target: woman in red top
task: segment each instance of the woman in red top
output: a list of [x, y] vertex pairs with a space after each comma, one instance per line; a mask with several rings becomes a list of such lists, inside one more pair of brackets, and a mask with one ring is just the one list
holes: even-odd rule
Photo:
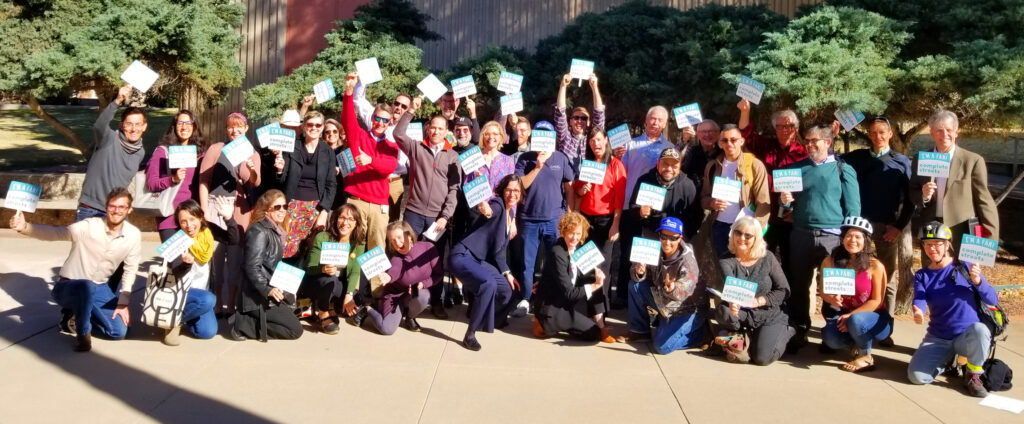
[[[590, 238], [596, 245], [606, 259], [600, 266], [605, 274], [609, 274], [612, 244], [619, 238], [619, 226], [623, 204], [625, 200], [626, 170], [620, 159], [611, 155], [611, 150], [606, 133], [600, 129], [593, 129], [589, 135], [586, 160], [607, 165], [602, 184], [596, 184], [578, 179], [573, 185], [571, 204], [579, 207], [573, 207], [585, 216], [590, 226]], [[605, 313], [610, 310], [608, 290], [611, 284], [604, 284], [600, 292], [595, 293], [588, 301], [588, 312], [596, 322], [601, 322]]]

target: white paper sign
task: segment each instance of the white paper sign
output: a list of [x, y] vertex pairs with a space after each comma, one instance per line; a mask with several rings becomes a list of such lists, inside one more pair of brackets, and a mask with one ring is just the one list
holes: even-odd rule
[[795, 169], [778, 169], [772, 171], [773, 183], [773, 191], [778, 192], [799, 192], [803, 190], [802, 175], [802, 169], [797, 168]]
[[570, 76], [575, 79], [585, 80], [589, 80], [592, 76], [595, 64], [591, 61], [573, 58], [571, 62], [570, 72]]
[[336, 94], [332, 79], [329, 78], [313, 86], [313, 90], [318, 104], [326, 102], [336, 97]]
[[376, 57], [373, 57], [355, 62], [355, 64], [358, 74], [359, 81], [366, 85], [381, 81], [383, 77]]
[[485, 163], [480, 147], [474, 145], [458, 156], [459, 162], [464, 174], [467, 175], [471, 174], [486, 164]]
[[229, 143], [223, 146], [221, 153], [226, 156], [232, 166], [237, 166], [249, 159], [255, 152], [250, 142], [246, 136], [242, 135]]
[[987, 266], [994, 266], [998, 249], [998, 241], [979, 237], [968, 234], [963, 234], [958, 260], [965, 262], [976, 263]]
[[367, 279], [371, 279], [377, 276], [391, 268], [391, 264], [381, 247], [377, 246], [356, 258], [364, 275]]
[[1017, 414], [1024, 412], [1024, 401], [1023, 401], [990, 393], [985, 398], [980, 401], [979, 405], [980, 405], [1003, 410]]
[[15, 181], [11, 181], [7, 194], [4, 201], [4, 207], [9, 209], [18, 210], [31, 213], [35, 211], [41, 194], [41, 186]]
[[623, 124], [608, 131], [607, 134], [611, 148], [614, 149], [625, 146], [632, 139], [627, 124]]
[[121, 75], [121, 79], [125, 81], [133, 87], [145, 93], [150, 89], [159, 76], [156, 72], [139, 61], [135, 59]]
[[725, 202], [735, 203], [739, 202], [742, 189], [742, 181], [716, 176], [713, 180], [712, 198], [727, 201]]
[[575, 250], [571, 256], [575, 264], [577, 270], [582, 274], [586, 274], [605, 261], [605, 259], [593, 241], [590, 241]]
[[259, 128], [255, 131], [258, 140], [258, 144], [261, 148], [265, 148], [269, 145], [270, 133], [270, 128], [280, 128], [280, 122], [275, 122]]
[[918, 167], [917, 171], [919, 176], [943, 178], [948, 178], [950, 167], [951, 156], [947, 153], [929, 152], [921, 151], [918, 156]]
[[823, 293], [835, 295], [852, 296], [856, 294], [855, 277], [855, 271], [851, 269], [839, 268], [823, 268], [823, 284], [822, 289]]
[[738, 85], [736, 94], [740, 97], [745, 99], [754, 104], [759, 104], [760, 99], [761, 99], [765, 88], [764, 84], [746, 76], [741, 76], [740, 81]]
[[194, 240], [186, 234], [183, 230], [180, 230], [158, 246], [157, 250], [157, 254], [168, 261], [171, 261], [183, 254], [185, 251], [193, 245]]
[[350, 148], [344, 150], [336, 156], [336, 158], [340, 172], [343, 176], [347, 176], [351, 174], [356, 170], [356, 166], [352, 152]]
[[426, 230], [425, 230], [422, 236], [432, 241], [436, 242], [444, 232], [440, 227], [440, 226], [436, 221]]
[[326, 242], [322, 242], [319, 264], [322, 265], [334, 265], [342, 267], [346, 267], [348, 263], [350, 250], [350, 243]]
[[197, 167], [197, 146], [193, 145], [179, 145], [175, 146], [168, 146], [168, 169], [193, 168]]
[[273, 127], [271, 125], [262, 127], [256, 131], [260, 146], [274, 150], [278, 150], [284, 152], [293, 152], [295, 143], [295, 131], [291, 129], [280, 128], [279, 126]]
[[419, 141], [424, 140], [423, 123], [419, 122], [410, 122], [407, 127], [406, 132], [406, 136], [414, 140]]
[[451, 84], [455, 99], [466, 97], [477, 93], [474, 80], [472, 75], [468, 75], [463, 77], [452, 80]]
[[521, 92], [516, 92], [500, 97], [501, 111], [502, 116], [522, 111], [524, 108], [523, 100]]
[[632, 243], [630, 254], [630, 262], [656, 266], [659, 264], [661, 246], [661, 242], [654, 240], [646, 239], [639, 237], [634, 237]]
[[463, 190], [469, 207], [474, 207], [487, 200], [492, 196], [492, 190], [488, 182], [486, 175], [481, 175], [463, 186]]
[[540, 152], [554, 152], [556, 149], [556, 136], [555, 131], [534, 129], [531, 134], [530, 147], [531, 151]]
[[579, 175], [579, 180], [596, 184], [603, 184], [607, 168], [607, 164], [588, 160], [583, 160], [580, 166]]
[[753, 282], [729, 276], [726, 279], [720, 296], [723, 301], [737, 304], [743, 307], [750, 307], [754, 306], [754, 300], [758, 284]]
[[656, 210], [662, 210], [664, 205], [664, 201], [668, 190], [664, 188], [641, 182], [636, 201], [637, 206], [649, 206]]
[[845, 130], [848, 131], [852, 130], [858, 124], [865, 119], [864, 114], [859, 111], [845, 110], [837, 110], [834, 114], [840, 122]]
[[269, 283], [272, 287], [280, 288], [281, 290], [292, 294], [296, 294], [301, 284], [305, 271], [299, 268], [287, 264], [283, 262], [279, 262], [276, 267]]
[[506, 71], [502, 71], [500, 75], [497, 87], [498, 90], [506, 93], [515, 93], [520, 91], [524, 76]]
[[444, 95], [449, 90], [434, 74], [430, 74], [417, 84], [417, 88], [432, 102], [436, 103], [438, 99]]
[[691, 104], [674, 108], [673, 111], [678, 128], [683, 128], [689, 126], [698, 126], [703, 120], [698, 103], [693, 103]]

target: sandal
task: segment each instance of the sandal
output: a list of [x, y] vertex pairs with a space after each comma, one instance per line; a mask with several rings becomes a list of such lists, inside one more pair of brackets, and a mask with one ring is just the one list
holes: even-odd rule
[[327, 316], [319, 319], [319, 324], [321, 332], [331, 335], [337, 334], [340, 330], [339, 326], [331, 316]]
[[857, 373], [871, 371], [875, 369], [875, 365], [873, 359], [869, 353], [854, 359], [841, 366], [841, 369], [848, 372]]

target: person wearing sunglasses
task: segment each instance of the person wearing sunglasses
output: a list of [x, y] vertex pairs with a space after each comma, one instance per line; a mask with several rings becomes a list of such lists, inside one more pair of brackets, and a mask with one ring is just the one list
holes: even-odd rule
[[[160, 192], [180, 184], [178, 191], [173, 201], [175, 207], [193, 197], [193, 183], [197, 169], [196, 167], [171, 169], [169, 165], [169, 146], [184, 146], [191, 145], [196, 146], [198, 161], [200, 162], [207, 148], [207, 144], [203, 137], [201, 127], [194, 114], [188, 110], [180, 110], [162, 138], [146, 166], [146, 180], [147, 188], [153, 192]], [[161, 241], [165, 241], [177, 231], [176, 219], [173, 215], [164, 217], [156, 217], [157, 227]]]
[[568, 116], [566, 99], [568, 87], [573, 79], [569, 74], [564, 74], [561, 80], [554, 108], [554, 120], [558, 150], [564, 153], [569, 159], [574, 171], [578, 172], [579, 166], [585, 156], [588, 136], [593, 129], [604, 129], [605, 123], [605, 107], [598, 86], [598, 77], [593, 73], [588, 83], [591, 89], [593, 102], [593, 117], [585, 107], [579, 106], [572, 109]]
[[704, 340], [704, 329], [708, 312], [708, 300], [704, 284], [700, 281], [697, 263], [692, 247], [684, 240], [684, 223], [674, 216], [662, 219], [657, 232], [661, 245], [658, 265], [649, 265], [633, 262], [629, 267], [631, 279], [635, 282], [629, 288], [628, 333], [615, 339], [621, 343], [631, 343], [651, 340], [655, 353], [665, 354], [682, 349], [699, 346]]
[[[409, 111], [412, 105], [412, 97], [406, 93], [399, 93], [390, 104], [380, 104], [375, 106], [366, 99], [366, 86], [357, 80], [353, 93], [353, 99], [359, 123], [367, 130], [371, 132], [379, 132], [382, 127], [384, 137], [392, 142], [397, 143], [394, 132], [398, 121]], [[408, 182], [408, 172], [409, 160], [405, 152], [398, 150], [398, 163], [393, 171], [388, 176], [389, 189], [388, 211], [388, 222], [399, 220], [403, 212], [401, 207]], [[388, 110], [391, 117], [378, 116], [378, 110]]]
[[299, 253], [302, 243], [309, 235], [314, 228], [322, 229], [326, 228], [328, 216], [334, 201], [336, 190], [335, 154], [329, 145], [322, 140], [325, 118], [320, 112], [312, 111], [306, 114], [302, 128], [301, 136], [296, 137], [293, 152], [277, 152], [275, 163], [277, 182], [281, 184], [288, 199], [289, 217], [286, 230], [288, 235], [282, 256], [289, 259]]
[[[768, 180], [765, 165], [752, 154], [743, 152], [744, 139], [736, 125], [726, 124], [721, 131], [718, 145], [722, 152], [706, 165], [702, 179], [701, 200], [702, 207], [710, 212], [708, 219], [712, 220], [711, 234], [713, 246], [718, 257], [722, 258], [728, 255], [729, 234], [733, 222], [740, 216], [752, 216], [760, 221], [762, 228], [767, 224], [770, 207]], [[742, 183], [738, 201], [723, 200], [713, 197], [716, 176]]]
[[716, 344], [722, 347], [729, 361], [744, 363], [748, 361], [758, 365], [767, 365], [779, 359], [784, 352], [788, 342], [796, 330], [788, 325], [788, 317], [781, 307], [790, 294], [789, 284], [774, 254], [768, 254], [762, 235], [762, 222], [748, 215], [737, 219], [731, 226], [728, 243], [730, 255], [719, 261], [724, 278], [732, 277], [757, 284], [752, 305], [741, 305], [737, 303], [719, 302], [715, 312], [716, 320], [725, 333], [715, 339]]

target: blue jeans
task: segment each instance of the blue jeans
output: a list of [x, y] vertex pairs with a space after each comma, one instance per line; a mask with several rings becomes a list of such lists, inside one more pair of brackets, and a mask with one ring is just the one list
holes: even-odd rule
[[885, 309], [877, 312], [861, 312], [850, 315], [846, 322], [847, 332], [842, 332], [837, 328], [838, 316], [828, 319], [822, 331], [822, 340], [829, 347], [833, 349], [848, 349], [852, 346], [857, 347], [862, 354], [870, 354], [873, 342], [883, 340], [891, 334], [893, 319]]
[[712, 241], [713, 247], [718, 258], [723, 258], [730, 254], [728, 248], [729, 236], [731, 229], [731, 224], [726, 223], [716, 220], [712, 225]]
[[55, 283], [51, 295], [54, 300], [61, 308], [70, 309], [75, 316], [77, 335], [81, 336], [91, 334], [94, 324], [98, 334], [111, 339], [124, 339], [128, 328], [120, 317], [112, 318], [118, 301], [118, 294], [114, 293], [107, 284], [97, 284], [89, 280], [66, 280]]
[[218, 331], [218, 326], [217, 319], [213, 310], [216, 300], [216, 296], [212, 293], [208, 291], [200, 289], [189, 289], [187, 294], [182, 316], [182, 320], [189, 330], [196, 338], [203, 339], [209, 339], [214, 337]]
[[[673, 351], [698, 346], [703, 340], [703, 330], [706, 318], [700, 313], [680, 315], [667, 319], [657, 316], [658, 325], [655, 329], [653, 335], [653, 348], [656, 353], [667, 354]], [[654, 307], [655, 303], [651, 290], [651, 285], [646, 282], [635, 283], [630, 281], [628, 296], [629, 331], [638, 334], [651, 333], [651, 320], [647, 310], [648, 306]]]
[[523, 295], [523, 299], [528, 300], [531, 298], [538, 250], [542, 247], [540, 243], [543, 243], [543, 255], [547, 256], [559, 237], [557, 227], [558, 219], [554, 219], [546, 221], [536, 221], [523, 219], [520, 226], [521, 231], [519, 235], [523, 241], [523, 254], [524, 272], [522, 284]]
[[95, 217], [106, 218], [106, 212], [95, 209], [83, 206], [79, 206], [76, 211], [76, 217], [75, 222], [78, 222], [88, 218]]
[[976, 373], [982, 373], [981, 367], [988, 355], [991, 341], [991, 333], [987, 326], [978, 321], [952, 340], [947, 340], [939, 338], [927, 333], [917, 350], [913, 355], [910, 361], [907, 372], [908, 378], [913, 384], [928, 384], [934, 381], [935, 376], [944, 371], [944, 367], [953, 358], [954, 353], [967, 357], [969, 371]]

